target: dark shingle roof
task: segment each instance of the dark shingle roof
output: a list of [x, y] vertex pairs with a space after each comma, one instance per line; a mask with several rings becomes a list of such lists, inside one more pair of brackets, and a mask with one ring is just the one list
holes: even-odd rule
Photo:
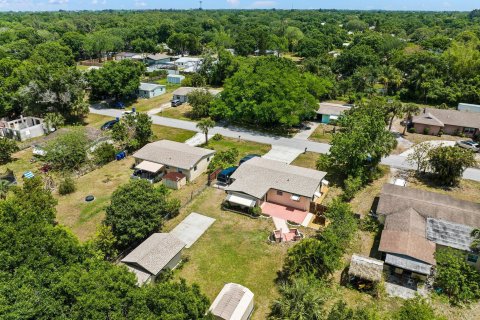
[[439, 126], [449, 125], [463, 127], [480, 128], [480, 113], [468, 112], [461, 111], [449, 109], [443, 109], [427, 108], [422, 111], [422, 113], [412, 118], [412, 122], [416, 123]]

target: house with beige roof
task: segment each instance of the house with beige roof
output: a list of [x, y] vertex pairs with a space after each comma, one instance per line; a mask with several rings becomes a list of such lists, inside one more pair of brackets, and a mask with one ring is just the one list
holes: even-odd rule
[[413, 127], [417, 133], [421, 133], [433, 135], [439, 135], [442, 131], [444, 134], [455, 135], [464, 134], [465, 136], [472, 137], [480, 133], [480, 113], [447, 109], [424, 108], [420, 114], [412, 118]]
[[480, 227], [480, 204], [453, 198], [447, 195], [390, 184], [385, 184], [382, 189], [377, 209], [380, 221], [384, 226], [381, 236], [379, 248], [386, 266], [390, 266], [395, 273], [410, 274], [417, 278], [424, 279], [432, 273], [432, 267], [436, 265], [435, 252], [438, 248], [449, 247], [464, 251], [468, 262], [480, 270], [480, 260], [477, 254], [469, 250], [472, 239], [470, 235], [473, 229]]
[[175, 172], [185, 176], [186, 181], [192, 181], [205, 172], [209, 164], [215, 153], [215, 150], [208, 149], [190, 146], [186, 144], [168, 140], [160, 140], [146, 145], [142, 148], [133, 154], [135, 161], [135, 169], [140, 172], [139, 176], [143, 178], [154, 180], [162, 177], [171, 172]]
[[322, 197], [322, 193], [326, 192], [325, 172], [300, 167], [291, 165], [277, 161], [259, 157], [255, 157], [245, 162], [235, 171], [231, 177], [232, 183], [225, 189], [227, 194], [226, 202], [232, 205], [237, 205], [243, 207], [252, 208], [257, 206], [261, 207], [263, 212], [268, 214], [268, 210], [281, 210], [280, 206], [286, 211], [291, 213], [291, 217], [285, 217], [285, 220], [289, 220], [294, 221], [293, 216], [298, 212], [299, 215], [309, 211], [311, 203]]
[[214, 96], [216, 96], [222, 91], [219, 89], [210, 89], [194, 87], [181, 87], [172, 92], [173, 96], [172, 100], [178, 100], [183, 103], [188, 102], [188, 94], [196, 90], [205, 90], [207, 91]]
[[321, 123], [327, 124], [331, 122], [333, 120], [337, 120], [342, 114], [351, 109], [351, 106], [334, 103], [323, 102], [319, 104], [319, 108], [316, 113], [317, 113], [317, 119], [321, 121]]
[[127, 268], [136, 275], [138, 285], [142, 285], [154, 281], [159, 274], [164, 270], [173, 269], [181, 262], [182, 251], [186, 244], [171, 234], [167, 233], [154, 233], [120, 261], [127, 266]]

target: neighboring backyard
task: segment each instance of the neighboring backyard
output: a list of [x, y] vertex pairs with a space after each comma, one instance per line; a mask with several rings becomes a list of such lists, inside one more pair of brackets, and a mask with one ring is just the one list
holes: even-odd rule
[[225, 193], [222, 189], [208, 188], [175, 218], [167, 222], [164, 231], [170, 231], [188, 215], [193, 211], [217, 219], [214, 223], [192, 247], [184, 251], [184, 255], [189, 257], [183, 267], [175, 272], [176, 277], [185, 279], [189, 282], [194, 282], [199, 284], [202, 291], [213, 301], [225, 284], [231, 282], [242, 284], [251, 290], [255, 295], [255, 311], [252, 319], [266, 319], [271, 303], [279, 296], [274, 281], [277, 276], [277, 272], [281, 270], [287, 250], [291, 245], [270, 244], [267, 239], [274, 228], [273, 222], [269, 219], [253, 219], [234, 213], [221, 210], [220, 205], [225, 197]]

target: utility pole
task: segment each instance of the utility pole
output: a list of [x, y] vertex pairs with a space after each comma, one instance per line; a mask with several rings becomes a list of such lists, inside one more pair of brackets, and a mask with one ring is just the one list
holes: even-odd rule
[[199, 1], [200, 5], [199, 10], [202, 10], [202, 5], [203, 1], [201, 0]]

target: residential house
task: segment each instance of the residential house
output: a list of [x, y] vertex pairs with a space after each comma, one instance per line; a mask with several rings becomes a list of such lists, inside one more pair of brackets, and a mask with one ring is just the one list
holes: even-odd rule
[[155, 54], [151, 54], [146, 56], [145, 61], [148, 66], [162, 65], [169, 64], [170, 64], [171, 60], [171, 57], [168, 55], [162, 53], [159, 53]]
[[213, 96], [217, 96], [222, 91], [218, 89], [211, 89], [192, 87], [180, 87], [173, 92], [173, 100], [178, 100], [182, 102], [188, 102], [188, 94], [196, 90], [208, 90]]
[[351, 109], [351, 107], [349, 106], [339, 104], [323, 102], [318, 105], [320, 106], [316, 113], [317, 113], [317, 117], [321, 122], [322, 123], [327, 124], [331, 122], [332, 120], [336, 120], [346, 111]]
[[203, 58], [193, 57], [182, 57], [173, 62], [176, 67], [177, 65], [177, 69], [182, 71], [186, 73], [193, 73], [197, 72], [200, 68], [202, 64], [203, 60]]
[[464, 251], [468, 262], [480, 270], [480, 261], [477, 254], [470, 250], [471, 239], [470, 234], [473, 229], [480, 227], [480, 204], [453, 198], [447, 195], [406, 187], [389, 184], [384, 184], [378, 201], [377, 213], [384, 226], [381, 236], [379, 247], [386, 265], [391, 267], [391, 271], [400, 274], [408, 274], [420, 279], [424, 279], [431, 274], [431, 269], [436, 263], [434, 254], [437, 249], [443, 247], [449, 247]]
[[185, 76], [181, 75], [173, 74], [169, 74], [167, 77], [167, 81], [168, 83], [177, 84], [181, 84], [181, 83], [185, 78]]
[[120, 52], [115, 55], [115, 60], [119, 61], [124, 60], [139, 60], [143, 59], [142, 55], [137, 53], [129, 52]]
[[[256, 157], [245, 162], [235, 171], [231, 177], [232, 183], [225, 189], [227, 194], [226, 202], [232, 205], [236, 205], [245, 208], [261, 207], [264, 214], [273, 215], [272, 216], [285, 214], [285, 220], [295, 221], [295, 216], [298, 216], [300, 220], [303, 220], [310, 209], [311, 202], [314, 202], [321, 197], [326, 190], [326, 183], [324, 179], [326, 172], [294, 166], [281, 162], [260, 157]], [[300, 224], [304, 221], [296, 221]]]
[[20, 141], [24, 141], [33, 138], [42, 136], [46, 133], [48, 129], [43, 119], [35, 117], [25, 117], [21, 116], [19, 119], [8, 121], [0, 121], [0, 137], [11, 138]]
[[469, 112], [473, 112], [480, 113], [480, 105], [464, 103], [459, 103], [457, 109], [460, 111]]
[[182, 143], [166, 140], [161, 140], [148, 144], [133, 154], [136, 165], [136, 169], [145, 172], [143, 177], [152, 179], [157, 176], [162, 177], [171, 172], [177, 172], [185, 175], [186, 181], [192, 181], [205, 172], [209, 164], [215, 153], [213, 150], [190, 146]]
[[417, 133], [421, 133], [435, 135], [443, 134], [456, 135], [463, 134], [469, 137], [473, 137], [480, 132], [480, 113], [462, 111], [447, 109], [424, 108], [420, 114], [412, 118], [413, 127]]
[[159, 274], [164, 270], [173, 269], [180, 263], [182, 256], [182, 251], [186, 244], [171, 234], [167, 233], [154, 233], [131, 252], [126, 257], [121, 260], [128, 268], [132, 272], [137, 276], [137, 284], [140, 285], [154, 281]]
[[227, 283], [215, 299], [209, 309], [209, 310], [216, 320], [249, 320], [254, 308], [254, 294], [247, 288], [241, 285], [233, 283]]
[[166, 93], [166, 87], [167, 86], [153, 83], [145, 83], [141, 82], [139, 87], [136, 93], [139, 98], [143, 98], [148, 99], [162, 95]]

